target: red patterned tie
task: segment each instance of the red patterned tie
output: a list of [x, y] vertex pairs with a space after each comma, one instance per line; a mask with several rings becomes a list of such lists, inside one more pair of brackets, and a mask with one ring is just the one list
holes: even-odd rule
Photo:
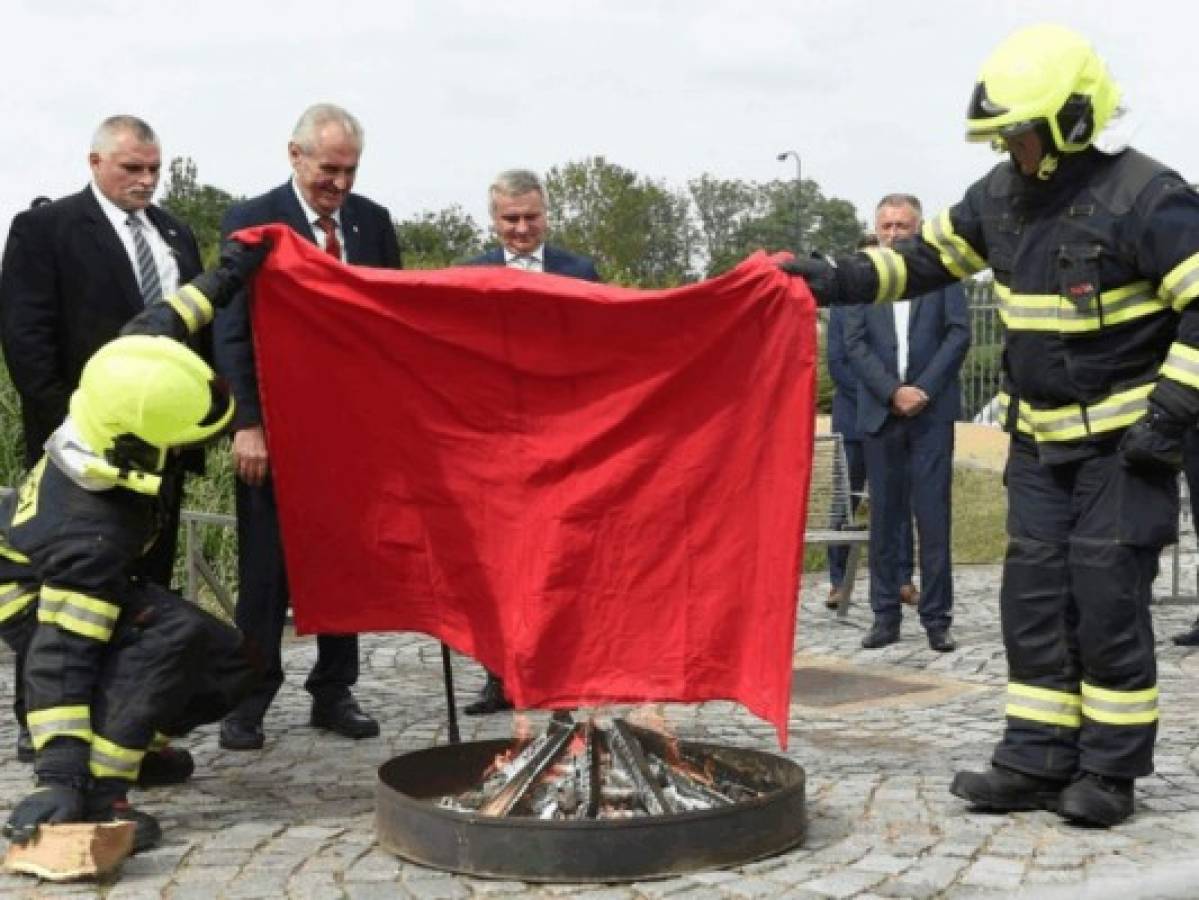
[[336, 223], [332, 217], [328, 216], [320, 216], [317, 220], [316, 224], [325, 234], [326, 237], [324, 249], [330, 255], [340, 260], [341, 258], [341, 246], [337, 238]]

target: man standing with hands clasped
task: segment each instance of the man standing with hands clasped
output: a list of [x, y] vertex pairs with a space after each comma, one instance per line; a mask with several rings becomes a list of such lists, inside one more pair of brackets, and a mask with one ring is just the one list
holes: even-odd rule
[[[918, 537], [921, 587], [917, 609], [931, 649], [947, 653], [957, 648], [950, 631], [953, 600], [950, 546], [950, 522], [954, 423], [960, 411], [959, 371], [969, 345], [970, 335], [967, 298], [959, 282], [910, 301], [845, 310], [845, 350], [859, 385], [857, 393], [857, 428], [862, 437], [870, 498], [870, 600], [875, 622], [861, 645], [870, 650], [899, 641], [905, 552], [911, 541], [910, 522], [914, 513]], [[875, 225], [880, 245], [888, 248], [919, 233], [922, 206], [916, 196], [890, 193], [876, 208]]]

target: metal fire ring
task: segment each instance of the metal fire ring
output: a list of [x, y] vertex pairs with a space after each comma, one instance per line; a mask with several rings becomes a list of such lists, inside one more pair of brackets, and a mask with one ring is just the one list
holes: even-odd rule
[[[392, 758], [380, 767], [376, 796], [376, 829], [381, 846], [409, 861], [439, 869], [476, 876], [539, 882], [612, 882], [640, 880], [738, 864], [780, 853], [802, 842], [806, 831], [804, 768], [788, 759], [761, 751], [679, 740], [681, 752], [705, 756], [738, 771], [755, 772], [777, 788], [753, 799], [713, 809], [625, 819], [562, 821], [478, 815], [437, 806], [434, 799], [468, 790], [500, 754], [514, 747], [510, 739], [433, 747]], [[638, 728], [639, 737], [653, 741], [653, 735]]]

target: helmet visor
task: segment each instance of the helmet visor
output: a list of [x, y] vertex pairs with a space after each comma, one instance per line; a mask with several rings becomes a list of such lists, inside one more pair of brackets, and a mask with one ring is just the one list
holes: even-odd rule
[[968, 142], [986, 143], [1020, 135], [1036, 128], [1042, 119], [1022, 119], [1013, 121], [1013, 110], [995, 102], [988, 96], [985, 83], [979, 80], [968, 104], [966, 138]]

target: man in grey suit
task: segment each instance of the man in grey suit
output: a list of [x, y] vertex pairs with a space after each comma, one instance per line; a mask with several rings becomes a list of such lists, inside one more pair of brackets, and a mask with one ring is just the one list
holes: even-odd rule
[[[601, 280], [594, 262], [589, 258], [546, 243], [547, 215], [547, 195], [540, 178], [532, 170], [512, 169], [500, 173], [489, 188], [489, 209], [494, 230], [500, 241], [500, 246], [467, 261], [466, 265], [504, 266], [559, 275], [597, 282]], [[511, 709], [512, 705], [505, 694], [502, 680], [489, 672], [479, 697], [463, 709], [467, 715], [484, 715]]]
[[[859, 381], [857, 423], [863, 439], [870, 500], [870, 600], [875, 622], [861, 645], [872, 650], [899, 641], [902, 610], [900, 560], [901, 530], [913, 512], [918, 536], [921, 590], [917, 609], [931, 649], [948, 653], [957, 647], [950, 631], [953, 599], [950, 548], [950, 519], [954, 425], [960, 409], [959, 371], [970, 342], [967, 299], [960, 283], [907, 302], [849, 308], [845, 317], [845, 341], [850, 364]], [[876, 211], [876, 233], [885, 248], [916, 235], [921, 224], [921, 206], [916, 196], [893, 193], [881, 199]]]
[[[232, 424], [239, 553], [239, 593], [235, 622], [265, 656], [266, 674], [260, 689], [249, 697], [221, 724], [220, 745], [229, 750], [252, 750], [264, 746], [263, 717], [284, 679], [281, 656], [281, 641], [289, 597], [270, 467], [269, 441], [259, 397], [247, 294], [243, 293], [218, 315], [214, 328], [216, 369], [229, 380], [238, 407]], [[245, 227], [281, 222], [343, 262], [383, 268], [401, 268], [400, 250], [392, 219], [386, 208], [352, 192], [365, 137], [359, 122], [345, 110], [332, 104], [317, 104], [303, 112], [287, 146], [294, 177], [279, 187], [230, 208], [222, 222], [222, 237]], [[351, 739], [378, 736], [379, 724], [359, 707], [350, 690], [357, 680], [359, 667], [357, 635], [317, 635], [318, 658], [304, 685], [312, 696], [311, 724]]]

